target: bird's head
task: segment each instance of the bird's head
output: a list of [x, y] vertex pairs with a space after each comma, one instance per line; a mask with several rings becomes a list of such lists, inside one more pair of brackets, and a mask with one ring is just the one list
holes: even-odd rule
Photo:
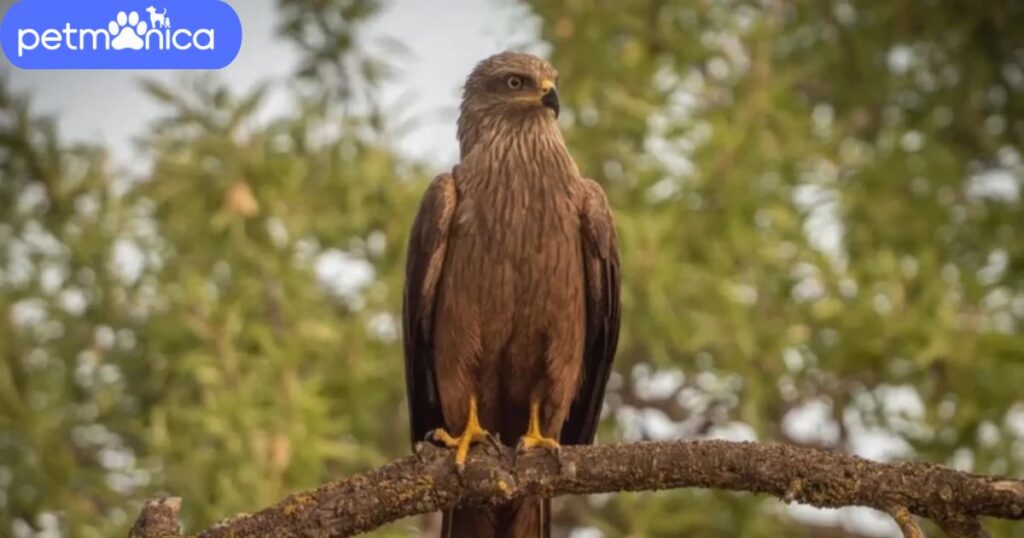
[[513, 52], [503, 52], [487, 58], [477, 64], [465, 83], [459, 122], [459, 136], [465, 146], [464, 136], [471, 136], [485, 123], [519, 124], [526, 119], [539, 119], [554, 126], [559, 113], [560, 105], [557, 91], [558, 73], [548, 62], [529, 54]]

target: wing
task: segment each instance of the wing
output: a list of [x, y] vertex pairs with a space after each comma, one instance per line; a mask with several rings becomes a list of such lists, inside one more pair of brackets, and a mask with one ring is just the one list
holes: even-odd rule
[[584, 179], [584, 197], [581, 213], [582, 252], [584, 261], [586, 325], [582, 379], [579, 388], [560, 436], [563, 444], [588, 444], [592, 442], [599, 422], [605, 387], [611, 372], [614, 355], [616, 351], [620, 326], [620, 267], [617, 238], [613, 218], [604, 192], [597, 183], [589, 179]]
[[445, 426], [439, 398], [434, 368], [432, 333], [433, 312], [439, 280], [443, 270], [450, 225], [456, 208], [457, 196], [453, 175], [445, 173], [436, 177], [425, 192], [411, 230], [407, 252], [406, 277], [403, 301], [403, 337], [408, 405], [412, 443], [420, 441], [433, 429]]

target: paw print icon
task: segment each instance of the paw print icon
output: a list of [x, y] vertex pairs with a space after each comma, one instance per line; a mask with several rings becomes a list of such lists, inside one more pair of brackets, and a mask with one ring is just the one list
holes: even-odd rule
[[108, 25], [108, 29], [109, 33], [112, 37], [111, 46], [114, 50], [140, 50], [144, 48], [144, 44], [143, 37], [146, 33], [148, 29], [147, 23], [141, 19], [138, 13], [134, 11], [128, 13], [121, 11], [117, 13], [115, 20], [111, 20]]

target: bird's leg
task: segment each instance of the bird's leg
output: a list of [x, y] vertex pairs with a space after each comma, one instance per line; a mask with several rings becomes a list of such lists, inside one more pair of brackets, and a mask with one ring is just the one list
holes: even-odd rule
[[530, 406], [530, 414], [528, 430], [526, 434], [520, 438], [518, 445], [518, 451], [523, 452], [536, 447], [546, 448], [552, 451], [557, 455], [560, 450], [560, 444], [556, 439], [543, 436], [541, 428], [540, 417], [540, 402], [536, 400], [532, 400]]
[[459, 471], [464, 467], [470, 446], [474, 443], [483, 442], [489, 438], [489, 433], [483, 429], [479, 422], [477, 410], [477, 402], [475, 397], [470, 397], [468, 419], [461, 436], [455, 438], [442, 428], [435, 429], [432, 434], [432, 439], [448, 447], [456, 449], [455, 463]]

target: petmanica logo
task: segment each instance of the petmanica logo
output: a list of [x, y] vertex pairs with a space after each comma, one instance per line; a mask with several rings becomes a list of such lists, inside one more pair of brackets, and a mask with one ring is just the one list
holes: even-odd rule
[[132, 0], [20, 0], [9, 9], [0, 25], [0, 43], [7, 57], [15, 66], [25, 69], [219, 69], [231, 63], [241, 48], [242, 30], [238, 16], [228, 4], [219, 0], [165, 0], [161, 2]]

